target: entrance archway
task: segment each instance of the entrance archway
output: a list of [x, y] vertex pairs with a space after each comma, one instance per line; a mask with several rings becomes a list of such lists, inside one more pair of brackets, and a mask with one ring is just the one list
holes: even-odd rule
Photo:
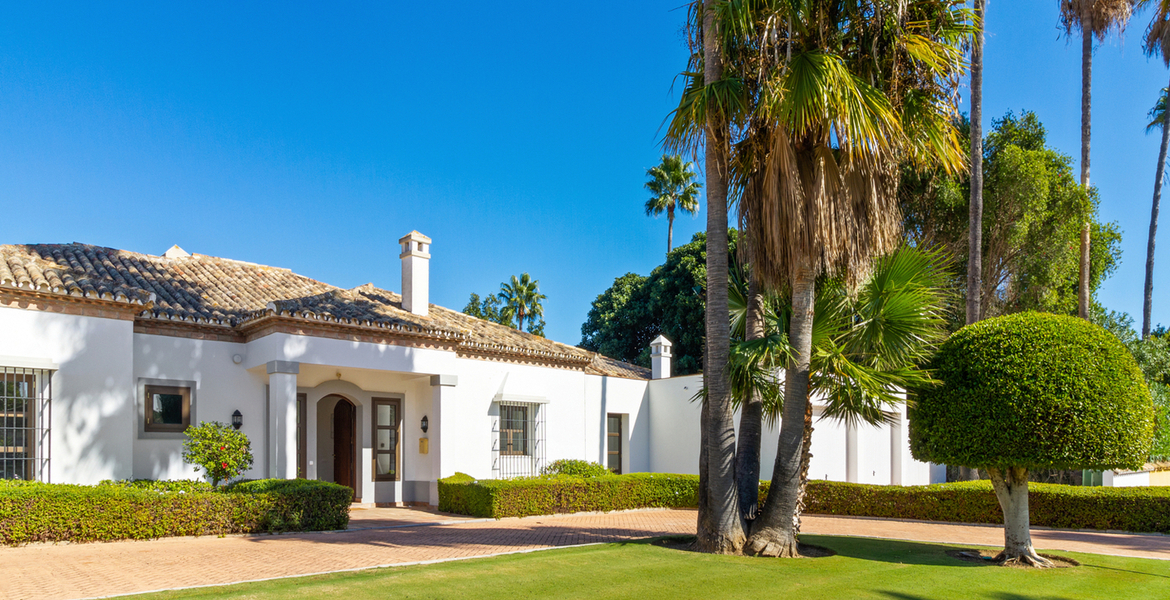
[[333, 410], [333, 446], [334, 482], [349, 487], [354, 491], [356, 499], [356, 408], [348, 399], [339, 398]]

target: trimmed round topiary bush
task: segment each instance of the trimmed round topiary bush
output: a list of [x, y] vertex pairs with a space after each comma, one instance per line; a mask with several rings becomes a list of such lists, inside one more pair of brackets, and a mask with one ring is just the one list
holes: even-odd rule
[[989, 472], [1005, 518], [1005, 550], [1002, 559], [1044, 566], [1047, 561], [1034, 553], [1028, 529], [1027, 470], [1040, 468], [1071, 469], [1141, 468], [1149, 454], [1153, 433], [1153, 405], [1141, 371], [1126, 347], [1109, 332], [1082, 319], [1041, 313], [1022, 313], [981, 321], [959, 330], [941, 346], [930, 366], [939, 385], [914, 390], [914, 400], [908, 409], [911, 452], [917, 460], [982, 468]]

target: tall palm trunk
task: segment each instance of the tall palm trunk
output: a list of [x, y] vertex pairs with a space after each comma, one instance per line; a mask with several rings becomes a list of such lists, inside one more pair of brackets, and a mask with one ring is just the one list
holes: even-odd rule
[[[730, 326], [728, 320], [728, 262], [727, 213], [729, 132], [726, 117], [715, 110], [708, 116], [705, 153], [708, 213], [707, 224], [707, 260], [706, 345], [704, 375], [707, 396], [703, 422], [706, 468], [700, 471], [700, 486], [706, 486], [706, 503], [700, 506], [697, 545], [702, 551], [717, 553], [739, 553], [745, 538], [739, 508], [735, 478], [735, 434], [730, 390], [726, 370], [729, 352]], [[723, 77], [722, 55], [715, 29], [715, 0], [704, 0], [703, 12], [704, 81], [709, 87]]]
[[792, 358], [786, 370], [784, 401], [777, 453], [769, 495], [760, 515], [753, 523], [751, 535], [745, 548], [745, 553], [768, 556], [789, 557], [799, 556], [794, 516], [799, 501], [800, 479], [805, 437], [805, 418], [807, 409], [811, 355], [812, 328], [815, 310], [815, 277], [809, 268], [801, 268], [795, 275], [792, 286], [792, 311], [789, 330]]
[[984, 0], [974, 0], [976, 30], [971, 57], [971, 109], [970, 132], [970, 194], [969, 217], [969, 248], [966, 313], [966, 324], [972, 324], [981, 318], [982, 261], [982, 229], [983, 195], [981, 116], [982, 110], [982, 79], [984, 28], [983, 24]]
[[[1091, 98], [1092, 62], [1092, 12], [1086, 7], [1081, 26], [1082, 36], [1082, 112], [1081, 135], [1081, 184], [1087, 194], [1090, 184]], [[1090, 223], [1087, 221], [1082, 224], [1080, 246], [1080, 269], [1078, 295], [1078, 317], [1089, 319], [1090, 286]]]
[[668, 249], [667, 254], [669, 254], [672, 249], [673, 224], [674, 216], [674, 206], [669, 206], [667, 210], [668, 218]]
[[[750, 397], [745, 399], [741, 407], [740, 423], [736, 456], [736, 476], [740, 511], [744, 519], [749, 522], [756, 517], [758, 510], [758, 499], [760, 475], [760, 462], [763, 410], [763, 402], [759, 393], [753, 393]], [[759, 291], [756, 276], [751, 276], [749, 283], [747, 310], [745, 328], [745, 339], [754, 340], [763, 338], [765, 334], [765, 326], [763, 310], [763, 296]]]
[[1161, 189], [1163, 184], [1168, 145], [1170, 141], [1170, 110], [1164, 110], [1164, 120], [1162, 126], [1162, 136], [1154, 186], [1147, 252], [1144, 292], [1142, 338], [1149, 337], [1151, 327], [1153, 272], [1154, 264], [1155, 242], [1160, 205]]
[[[982, 318], [982, 216], [983, 210], [982, 135], [982, 84], [984, 29], [984, 0], [975, 0], [974, 7], [977, 31], [974, 37], [971, 57], [970, 181], [969, 224], [969, 243], [966, 314], [966, 325], [976, 322]], [[970, 481], [979, 479], [977, 469], [959, 466], [959, 480]]]

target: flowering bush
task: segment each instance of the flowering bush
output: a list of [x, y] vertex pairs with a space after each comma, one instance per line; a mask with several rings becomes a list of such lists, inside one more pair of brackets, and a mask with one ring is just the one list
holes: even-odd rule
[[250, 442], [246, 435], [222, 423], [216, 422], [203, 422], [196, 426], [189, 427], [186, 431], [187, 438], [183, 446], [183, 461], [195, 465], [195, 472], [203, 470], [214, 486], [241, 475], [253, 465], [253, 457], [250, 451]]

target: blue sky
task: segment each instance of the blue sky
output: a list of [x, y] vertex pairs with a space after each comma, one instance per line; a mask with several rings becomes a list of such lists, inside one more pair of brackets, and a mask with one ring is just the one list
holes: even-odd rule
[[[625, 272], [647, 273], [663, 260], [667, 221], [643, 216], [645, 170], [658, 162], [661, 122], [673, 105], [672, 82], [686, 61], [681, 0], [595, 3], [365, 3], [197, 4], [8, 3], [0, 6], [0, 206], [5, 216], [0, 243], [85, 242], [159, 255], [173, 243], [195, 252], [284, 267], [345, 288], [371, 282], [397, 292], [400, 286], [396, 239], [414, 228], [434, 238], [431, 301], [460, 310], [471, 292], [494, 292], [507, 276], [526, 271], [541, 281], [550, 338], [576, 344], [591, 300]], [[1140, 317], [1145, 243], [1158, 139], [1144, 134], [1145, 114], [1168, 75], [1161, 63], [1144, 58], [1139, 40], [1149, 15], [1139, 15], [1124, 41], [1110, 40], [1098, 50], [1094, 67], [1093, 183], [1101, 188], [1103, 217], [1119, 222], [1124, 234], [1122, 267], [1100, 294], [1105, 305]], [[1048, 128], [1050, 144], [1079, 157], [1079, 42], [1066, 43], [1057, 28], [1056, 1], [992, 2], [989, 9], [984, 124], [1010, 110], [1034, 109]], [[1169, 222], [1157, 258], [1154, 321], [1169, 323], [1170, 278]], [[675, 221], [676, 245], [705, 226], [704, 213]]]

